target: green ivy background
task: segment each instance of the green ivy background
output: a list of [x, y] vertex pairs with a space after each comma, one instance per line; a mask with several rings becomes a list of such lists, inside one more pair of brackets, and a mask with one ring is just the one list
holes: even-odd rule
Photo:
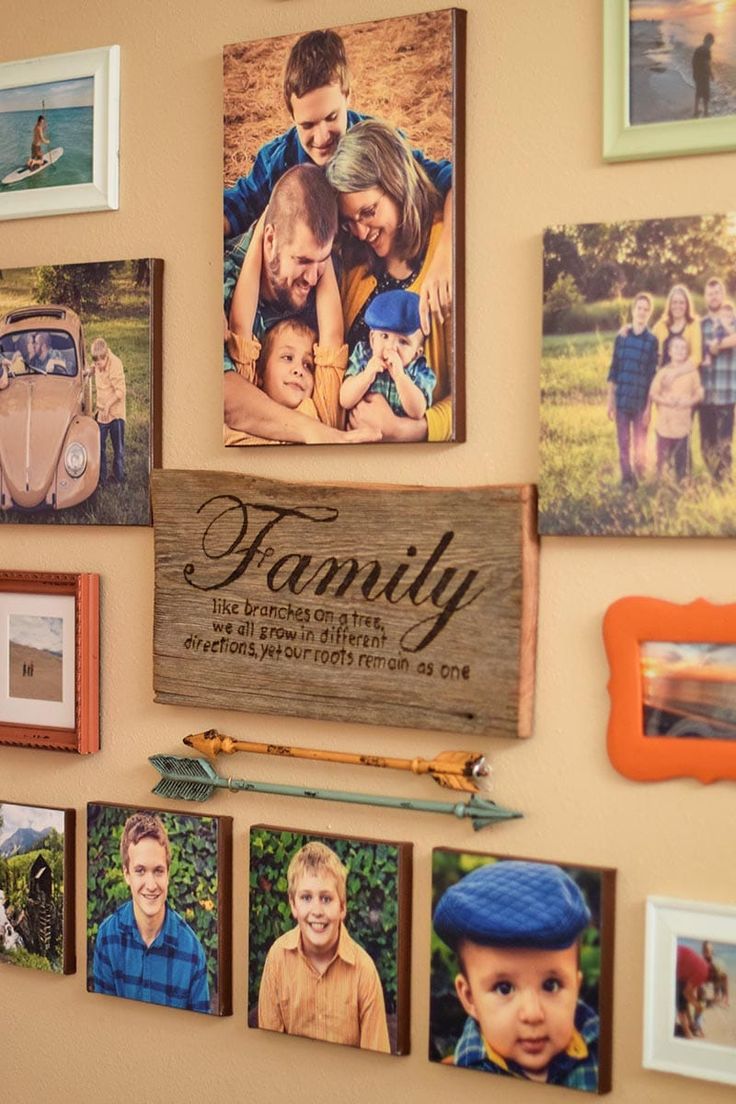
[[262, 972], [268, 950], [277, 938], [295, 926], [288, 899], [287, 870], [292, 855], [307, 842], [319, 841], [331, 848], [348, 870], [346, 892], [347, 899], [345, 925], [350, 935], [364, 948], [374, 961], [383, 987], [388, 1017], [395, 1016], [397, 1001], [398, 927], [398, 875], [399, 849], [394, 845], [303, 834], [294, 831], [253, 828], [250, 840], [249, 1008], [256, 1008]]
[[[168, 903], [194, 930], [205, 950], [212, 1011], [217, 1009], [218, 955], [218, 821], [211, 817], [157, 811], [169, 835], [171, 858]], [[98, 804], [88, 806], [88, 850], [87, 963], [88, 989], [92, 984], [94, 945], [101, 921], [130, 899], [130, 891], [124, 879], [119, 850], [123, 827], [129, 815], [142, 810]]]
[[[457, 997], [453, 982], [459, 971], [457, 956], [432, 930], [431, 940], [430, 1023], [430, 1059], [439, 1061], [452, 1054], [465, 1024], [466, 1014]], [[566, 872], [580, 888], [592, 914], [591, 923], [581, 936], [580, 968], [583, 975], [580, 998], [598, 1012], [601, 961], [600, 944], [600, 910], [601, 878], [597, 871], [564, 866]], [[453, 851], [435, 850], [433, 855], [432, 914], [445, 890], [476, 868], [502, 861], [494, 857]]]

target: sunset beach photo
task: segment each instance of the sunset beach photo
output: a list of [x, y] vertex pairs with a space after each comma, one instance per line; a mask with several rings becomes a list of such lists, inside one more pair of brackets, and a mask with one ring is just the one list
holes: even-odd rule
[[680, 121], [689, 119], [731, 115], [736, 113], [736, 0], [630, 0], [629, 10], [630, 26], [629, 63], [630, 99], [629, 124], [634, 125]]

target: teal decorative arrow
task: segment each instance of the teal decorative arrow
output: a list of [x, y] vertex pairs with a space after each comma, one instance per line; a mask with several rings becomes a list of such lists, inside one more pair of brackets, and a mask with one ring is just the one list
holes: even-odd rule
[[476, 831], [500, 821], [523, 817], [522, 813], [504, 808], [489, 800], [473, 795], [468, 801], [456, 803], [436, 801], [427, 801], [324, 789], [312, 789], [269, 783], [255, 782], [234, 778], [222, 778], [206, 759], [165, 755], [153, 755], [149, 760], [162, 777], [152, 792], [156, 795], [172, 799], [202, 802], [211, 798], [216, 788], [278, 795], [402, 809], [413, 811], [450, 814], [462, 818], [471, 818]]

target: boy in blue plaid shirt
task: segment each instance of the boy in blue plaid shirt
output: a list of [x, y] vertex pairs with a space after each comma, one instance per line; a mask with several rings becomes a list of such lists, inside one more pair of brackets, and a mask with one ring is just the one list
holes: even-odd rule
[[653, 310], [652, 297], [644, 292], [636, 296], [632, 305], [632, 325], [624, 328], [616, 337], [609, 374], [608, 417], [615, 422], [622, 480], [623, 486], [634, 486], [645, 474], [647, 432], [650, 418], [649, 390], [657, 369], [659, 349], [657, 339], [647, 326]]
[[454, 1053], [454, 1065], [527, 1080], [598, 1092], [598, 1015], [578, 998], [582, 977], [579, 967], [579, 940], [592, 917], [580, 889], [565, 871], [553, 864], [510, 860], [494, 862], [476, 869], [445, 891], [436, 909], [433, 923], [438, 935], [457, 953], [461, 971], [455, 979], [456, 993], [468, 1017]]
[[340, 390], [340, 404], [346, 410], [352, 409], [369, 393], [383, 395], [395, 415], [418, 419], [423, 417], [432, 400], [437, 378], [423, 355], [424, 338], [420, 320], [419, 297], [416, 293], [398, 289], [380, 293], [370, 302], [365, 312], [365, 321], [369, 329], [369, 343], [358, 342], [351, 355]]
[[124, 877], [132, 898], [102, 922], [95, 942], [92, 987], [95, 992], [208, 1013], [210, 1004], [206, 957], [202, 945], [193, 930], [167, 903], [171, 856], [168, 836], [160, 818], [152, 813], [138, 812], [127, 818], [121, 839], [120, 850]]

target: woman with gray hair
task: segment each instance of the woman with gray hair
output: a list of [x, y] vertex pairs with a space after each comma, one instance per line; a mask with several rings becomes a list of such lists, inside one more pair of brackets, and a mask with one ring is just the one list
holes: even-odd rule
[[[341, 289], [347, 341], [351, 352], [359, 342], [369, 339], [364, 311], [379, 293], [400, 288], [420, 294], [442, 238], [442, 198], [412, 154], [411, 147], [394, 127], [372, 118], [356, 124], [342, 136], [332, 161], [326, 166], [326, 177], [338, 195], [341, 226], [346, 237], [344, 245], [345, 269]], [[371, 425], [381, 430], [383, 440], [393, 441], [450, 440], [452, 435], [451, 359], [452, 325], [441, 316], [449, 300], [449, 286], [443, 301], [430, 303], [434, 312], [425, 345], [426, 359], [438, 378], [432, 404], [421, 419], [395, 416], [382, 395], [368, 394], [350, 413], [351, 426]]]

